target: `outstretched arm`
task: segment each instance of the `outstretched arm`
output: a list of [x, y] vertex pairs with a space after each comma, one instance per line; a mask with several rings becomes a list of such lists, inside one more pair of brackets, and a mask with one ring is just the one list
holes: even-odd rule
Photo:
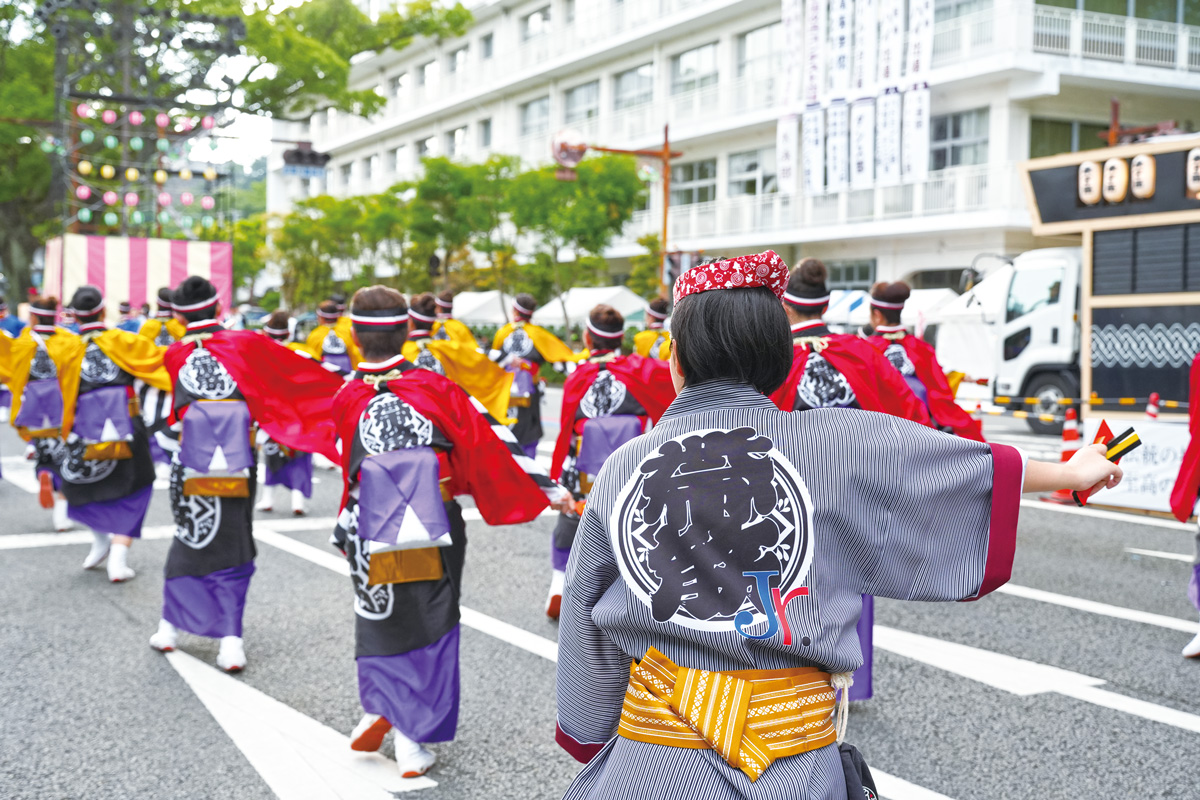
[[1095, 444], [1079, 449], [1067, 463], [1057, 463], [1028, 460], [1025, 469], [1023, 487], [1024, 492], [1044, 492], [1062, 490], [1082, 491], [1087, 490], [1096, 491], [1117, 486], [1124, 475], [1120, 466], [1109, 461], [1106, 457], [1106, 445]]

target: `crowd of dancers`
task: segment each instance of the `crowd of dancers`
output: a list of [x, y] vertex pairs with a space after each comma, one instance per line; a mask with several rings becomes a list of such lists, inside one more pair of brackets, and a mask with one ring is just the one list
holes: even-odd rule
[[[959, 407], [930, 346], [907, 332], [900, 320], [910, 287], [899, 281], [873, 287], [869, 330], [833, 334], [821, 320], [830, 300], [824, 264], [807, 258], [791, 271], [773, 252], [701, 263], [679, 280], [673, 301], [654, 299], [626, 354], [627, 320], [611, 305], [594, 307], [586, 321], [580, 353], [531, 320], [538, 304], [528, 293], [513, 298], [512, 319], [484, 347], [453, 314], [453, 294], [405, 296], [381, 285], [321, 303], [317, 328], [302, 342], [287, 311], [274, 311], [259, 331], [225, 329], [216, 286], [197, 276], [158, 293], [157, 311], [134, 331], [107, 328], [105, 299], [97, 287], [81, 286], [63, 309], [54, 297], [38, 296], [29, 306], [30, 325], [0, 335], [0, 378], [11, 392], [11, 423], [31, 449], [42, 501], [60, 530], [77, 523], [95, 533], [83, 569], [105, 568], [115, 584], [134, 578], [129, 549], [140, 534], [157, 476], [166, 479], [176, 531], [166, 559], [161, 620], [149, 643], [160, 652], [178, 647], [180, 633], [219, 639], [218, 667], [234, 673], [247, 665], [241, 624], [255, 560], [254, 511], [274, 509], [278, 486], [294, 514], [306, 514], [316, 459], [340, 468], [344, 487], [331, 543], [349, 560], [355, 616], [355, 655], [363, 718], [350, 736], [355, 750], [377, 750], [391, 730], [402, 775], [423, 775], [436, 761], [426, 745], [454, 738], [459, 706], [459, 604], [468, 537], [458, 498], [468, 495], [488, 525], [525, 523], [554, 508], [546, 615], [562, 620], [558, 741], [588, 765], [573, 796], [635, 797], [605, 780], [604, 769], [657, 757], [637, 749], [664, 743], [714, 756], [736, 779], [754, 781], [758, 774], [707, 737], [681, 745], [670, 734], [699, 728], [664, 717], [653, 733], [632, 724], [626, 694], [659, 703], [650, 665], [683, 662], [710, 670], [802, 668], [824, 680], [811, 742], [831, 743], [833, 673], [855, 672], [837, 685], [850, 700], [871, 697], [871, 596], [950, 600], [979, 597], [1007, 579], [1020, 489], [1119, 480], [1120, 471], [1086, 448], [1072, 472], [1042, 476], [1011, 448], [984, 445], [979, 423]], [[560, 421], [548, 470], [538, 462], [546, 368], [566, 372]], [[792, 602], [811, 591], [832, 598], [819, 615]], [[936, 517], [946, 503], [955, 503], [953, 521]], [[612, 748], [617, 729], [633, 749]], [[892, 564], [886, 550], [908, 547]], [[62, 326], [65, 310], [78, 329]]]

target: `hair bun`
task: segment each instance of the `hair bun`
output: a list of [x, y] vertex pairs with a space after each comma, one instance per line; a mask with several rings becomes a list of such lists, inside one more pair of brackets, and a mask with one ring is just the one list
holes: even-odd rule
[[879, 282], [873, 286], [870, 293], [872, 298], [889, 303], [903, 304], [911, 297], [911, 288], [905, 281], [896, 281], [894, 282]]
[[804, 283], [816, 286], [824, 285], [827, 279], [828, 271], [825, 264], [818, 259], [809, 257], [802, 260], [798, 266], [797, 270], [800, 280]]

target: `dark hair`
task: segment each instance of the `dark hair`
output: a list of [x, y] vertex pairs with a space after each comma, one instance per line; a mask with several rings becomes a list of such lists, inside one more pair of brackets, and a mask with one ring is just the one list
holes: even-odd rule
[[[889, 303], [904, 304], [909, 298], [911, 294], [911, 288], [904, 280], [894, 282], [878, 282], [872, 287], [870, 292], [872, 299]], [[900, 324], [902, 309], [898, 308], [888, 308], [874, 307], [883, 317], [888, 324], [895, 325]]]
[[589, 322], [591, 327], [611, 334], [611, 336], [601, 336], [589, 329], [590, 336], [595, 340], [596, 344], [615, 349], [620, 347], [624, 336], [624, 317], [619, 311], [610, 305], [601, 304], [594, 307], [589, 314]]
[[339, 303], [333, 300], [327, 300], [321, 302], [318, 307], [319, 313], [329, 316], [338, 316], [342, 313], [339, 307]]
[[77, 320], [83, 323], [94, 322], [104, 313], [102, 292], [96, 287], [91, 285], [85, 285], [78, 288], [72, 298], [70, 305]]
[[150, 310], [150, 304], [147, 302], [143, 302], [139, 308], [140, 312], [144, 315], [148, 314]]
[[30, 300], [30, 312], [31, 316], [49, 317], [51, 320], [56, 316], [59, 303], [57, 297], [50, 295], [40, 295]]
[[345, 307], [347, 299], [345, 293], [335, 293], [330, 296], [330, 301], [334, 303], [339, 309]]
[[770, 394], [782, 385], [790, 371], [793, 355], [790, 326], [778, 298], [770, 289], [763, 287], [745, 289], [712, 290], [687, 296], [676, 305], [672, 321], [672, 337], [686, 386], [717, 380], [730, 380], [751, 385], [762, 394]]
[[157, 304], [161, 310], [168, 309], [173, 303], [173, 293], [169, 287], [161, 287], [157, 293]]
[[650, 310], [658, 314], [667, 315], [670, 311], [670, 307], [668, 299], [663, 297], [657, 297], [650, 301], [649, 306]]
[[[410, 304], [410, 313], [414, 311], [419, 314], [427, 318], [436, 319], [437, 311], [437, 306], [435, 296], [431, 293], [426, 292], [412, 297]], [[426, 330], [433, 324], [422, 320], [413, 319], [412, 328], [419, 330]]]
[[519, 315], [531, 317], [534, 311], [538, 308], [538, 304], [535, 298], [530, 293], [520, 293], [515, 296], [514, 301], [516, 305], [528, 310], [528, 316], [522, 312], [514, 312]]
[[[802, 260], [791, 272], [787, 287], [787, 294], [800, 298], [823, 298], [829, 295], [826, 283], [828, 273], [825, 264], [818, 259], [809, 257]], [[827, 308], [827, 302], [819, 305], [800, 305], [786, 301], [790, 310], [802, 317], [820, 317]]]
[[215, 286], [208, 280], [199, 276], [189, 276], [175, 290], [172, 301], [176, 308], [176, 313], [188, 322], [197, 322], [216, 318], [218, 310], [218, 304], [214, 303], [208, 307], [186, 313], [178, 310], [179, 306], [194, 305], [212, 299], [217, 293]]
[[[289, 331], [290, 314], [285, 309], [278, 309], [272, 312], [266, 321], [264, 327], [271, 328], [276, 330]], [[286, 338], [286, 334], [279, 335], [268, 333], [269, 337], [281, 339]]]
[[[406, 325], [397, 325], [393, 327], [384, 327], [376, 330], [356, 325], [354, 329], [364, 359], [370, 361], [385, 361], [401, 353], [408, 336]], [[403, 296], [396, 290], [381, 284], [357, 289], [351, 301], [351, 314], [392, 309], [397, 309], [399, 314], [407, 314], [408, 307]]]
[[441, 292], [437, 295], [437, 299], [441, 301], [444, 304], [448, 304], [452, 305], [456, 293], [448, 289]]

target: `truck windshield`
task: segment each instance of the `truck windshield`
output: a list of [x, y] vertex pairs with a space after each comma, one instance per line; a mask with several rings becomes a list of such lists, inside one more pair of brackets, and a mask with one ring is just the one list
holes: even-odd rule
[[1043, 307], [1058, 304], [1065, 272], [1064, 267], [1048, 265], [1017, 270], [1013, 277], [1007, 301], [1006, 321], [1010, 322]]

